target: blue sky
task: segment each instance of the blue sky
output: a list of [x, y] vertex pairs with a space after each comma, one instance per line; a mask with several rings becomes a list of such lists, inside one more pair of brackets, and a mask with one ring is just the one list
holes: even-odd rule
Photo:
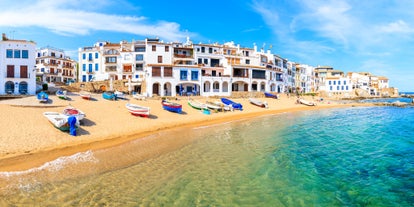
[[38, 47], [51, 46], [65, 50], [73, 59], [77, 59], [77, 51], [79, 47], [91, 46], [97, 41], [118, 42], [122, 40], [129, 41], [157, 37], [165, 41], [177, 41], [184, 42], [188, 35], [194, 43], [223, 43], [232, 41], [245, 47], [251, 47], [255, 44], [292, 61], [313, 66], [328, 65], [345, 72], [370, 72], [376, 75], [389, 77], [391, 85], [402, 91], [414, 91], [414, 73], [413, 67], [414, 46], [414, 0], [368, 0], [364, 1], [358, 0], [223, 0], [198, 1], [188, 0], [160, 0], [156, 1], [142, 0], [20, 0], [1, 0], [0, 5], [0, 32], [5, 33], [11, 38], [32, 40], [36, 42]]

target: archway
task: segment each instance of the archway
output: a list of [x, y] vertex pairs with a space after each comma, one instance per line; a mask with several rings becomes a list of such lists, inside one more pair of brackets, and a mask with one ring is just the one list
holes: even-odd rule
[[204, 82], [204, 92], [210, 92], [210, 83], [211, 82], [208, 81]]
[[228, 86], [228, 82], [223, 82], [222, 87], [222, 92], [228, 92], [228, 88], [229, 90]]
[[24, 81], [22, 81], [21, 83], [20, 81], [19, 88], [19, 93], [22, 94], [27, 94], [28, 92], [28, 83]]
[[11, 81], [7, 81], [5, 84], [5, 92], [9, 94], [10, 94], [14, 93], [14, 83]]
[[164, 96], [171, 96], [172, 94], [172, 87], [171, 83], [167, 82], [164, 84], [163, 91]]

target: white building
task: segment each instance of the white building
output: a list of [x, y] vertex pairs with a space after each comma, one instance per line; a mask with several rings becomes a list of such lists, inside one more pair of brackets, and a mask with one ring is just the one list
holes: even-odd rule
[[20, 40], [9, 40], [3, 32], [2, 39], [0, 42], [0, 71], [4, 71], [0, 76], [0, 94], [32, 94], [32, 95], [36, 93], [36, 82], [35, 61], [35, 57], [36, 43], [32, 41]]
[[297, 90], [300, 90], [297, 92], [304, 93], [308, 93], [313, 92], [314, 85], [313, 81], [314, 82], [313, 78], [314, 76], [314, 67], [308, 65], [302, 64], [296, 64], [296, 79], [295, 81]]
[[44, 47], [36, 50], [36, 76], [38, 77], [38, 81], [47, 82], [61, 82], [66, 83], [75, 82], [77, 79], [76, 66], [77, 68], [77, 62], [66, 55], [64, 51], [60, 49], [49, 47]]
[[328, 94], [346, 94], [350, 95], [350, 92], [352, 92], [352, 84], [349, 78], [348, 77], [336, 76], [331, 76], [326, 78], [326, 84], [325, 89], [326, 87], [326, 92], [328, 92]]

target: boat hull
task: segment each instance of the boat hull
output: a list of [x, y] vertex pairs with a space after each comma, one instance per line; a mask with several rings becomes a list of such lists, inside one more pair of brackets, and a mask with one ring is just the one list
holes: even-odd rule
[[149, 107], [145, 107], [133, 104], [129, 104], [129, 103], [125, 105], [127, 109], [131, 114], [132, 115], [137, 116], [144, 117], [148, 118], [150, 114], [150, 109]]
[[164, 109], [168, 111], [181, 114], [182, 112], [182, 105], [180, 104], [175, 103], [166, 101], [164, 101], [166, 100], [162, 101], [162, 105], [163, 109]]
[[264, 93], [265, 97], [270, 98], [278, 99], [278, 96], [277, 95], [265, 92]]
[[117, 100], [117, 98], [116, 94], [115, 94], [112, 92], [104, 92], [102, 95], [103, 98], [109, 100]]

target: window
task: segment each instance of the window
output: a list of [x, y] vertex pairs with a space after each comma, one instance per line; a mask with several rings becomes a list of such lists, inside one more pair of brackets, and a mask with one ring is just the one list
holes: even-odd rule
[[334, 90], [333, 89], [333, 86], [330, 86], [330, 91]]
[[333, 82], [329, 81], [329, 85], [332, 85], [332, 83]]
[[142, 61], [144, 56], [143, 54], [137, 54], [136, 57], [136, 61]]
[[152, 51], [154, 51], [155, 53], [156, 49], [156, 45], [152, 45]]
[[98, 59], [99, 55], [96, 51], [95, 55], [95, 59]]
[[250, 64], [250, 60], [248, 59], [246, 59], [245, 62], [245, 64], [248, 64], [246, 65]]
[[346, 81], [342, 81], [344, 82], [344, 85], [346, 85]]
[[28, 50], [22, 50], [22, 58], [24, 59], [28, 59]]
[[194, 80], [192, 81], [197, 80], [198, 80], [198, 71], [191, 71], [191, 80]]
[[169, 52], [169, 46], [165, 46], [165, 52]]
[[19, 50], [14, 50], [14, 58], [20, 58], [21, 56], [21, 51]]
[[336, 85], [336, 81], [333, 81], [333, 85]]
[[86, 71], [86, 64], [82, 64], [82, 70], [85, 71]]
[[6, 52], [6, 58], [13, 58], [13, 51], [11, 49], [7, 49]]
[[106, 63], [116, 63], [117, 62], [117, 58], [115, 57], [106, 57]]
[[155, 77], [161, 77], [161, 68], [159, 67], [152, 67], [152, 76]]
[[205, 53], [205, 47], [201, 47], [201, 52], [204, 53]]
[[202, 59], [200, 58], [198, 58], [198, 64], [202, 64]]
[[213, 85], [213, 90], [217, 90], [218, 93], [219, 87], [219, 83], [218, 82], [214, 82]]
[[91, 72], [92, 72], [92, 64], [89, 64], [88, 67], [88, 71]]
[[21, 65], [20, 68], [20, 78], [28, 78], [28, 66], [24, 65]]
[[213, 53], [213, 49], [211, 48], [209, 48], [209, 52], [210, 54]]
[[91, 61], [92, 59], [92, 53], [89, 53], [88, 56], [88, 60]]
[[180, 80], [187, 80], [187, 71], [185, 70], [181, 70], [180, 73]]
[[162, 56], [158, 56], [158, 63], [162, 63], [163, 61], [163, 60]]
[[341, 90], [343, 91], [344, 90], [344, 86], [341, 86]]
[[82, 75], [82, 82], [86, 82], [86, 75]]
[[7, 78], [14, 78], [14, 65], [7, 65]]
[[340, 87], [338, 85], [337, 88], [338, 92], [340, 89]]
[[86, 54], [84, 52], [82, 55], [82, 59], [86, 60], [84, 59], [86, 59]]
[[146, 50], [145, 46], [141, 46], [139, 47], [135, 47], [135, 52], [145, 52]]
[[338, 81], [338, 85], [342, 84], [341, 83], [341, 81]]
[[95, 63], [95, 71], [98, 71], [99, 69], [99, 64], [97, 63]]
[[164, 77], [173, 77], [172, 68], [173, 67], [164, 67]]
[[143, 64], [136, 64], [136, 70], [138, 71], [142, 71], [143, 69]]
[[207, 65], [208, 65], [208, 59], [204, 59], [204, 64]]
[[135, 78], [138, 79], [139, 77], [138, 73], [137, 75], [136, 73]]
[[346, 86], [346, 90], [348, 91], [348, 86]]

